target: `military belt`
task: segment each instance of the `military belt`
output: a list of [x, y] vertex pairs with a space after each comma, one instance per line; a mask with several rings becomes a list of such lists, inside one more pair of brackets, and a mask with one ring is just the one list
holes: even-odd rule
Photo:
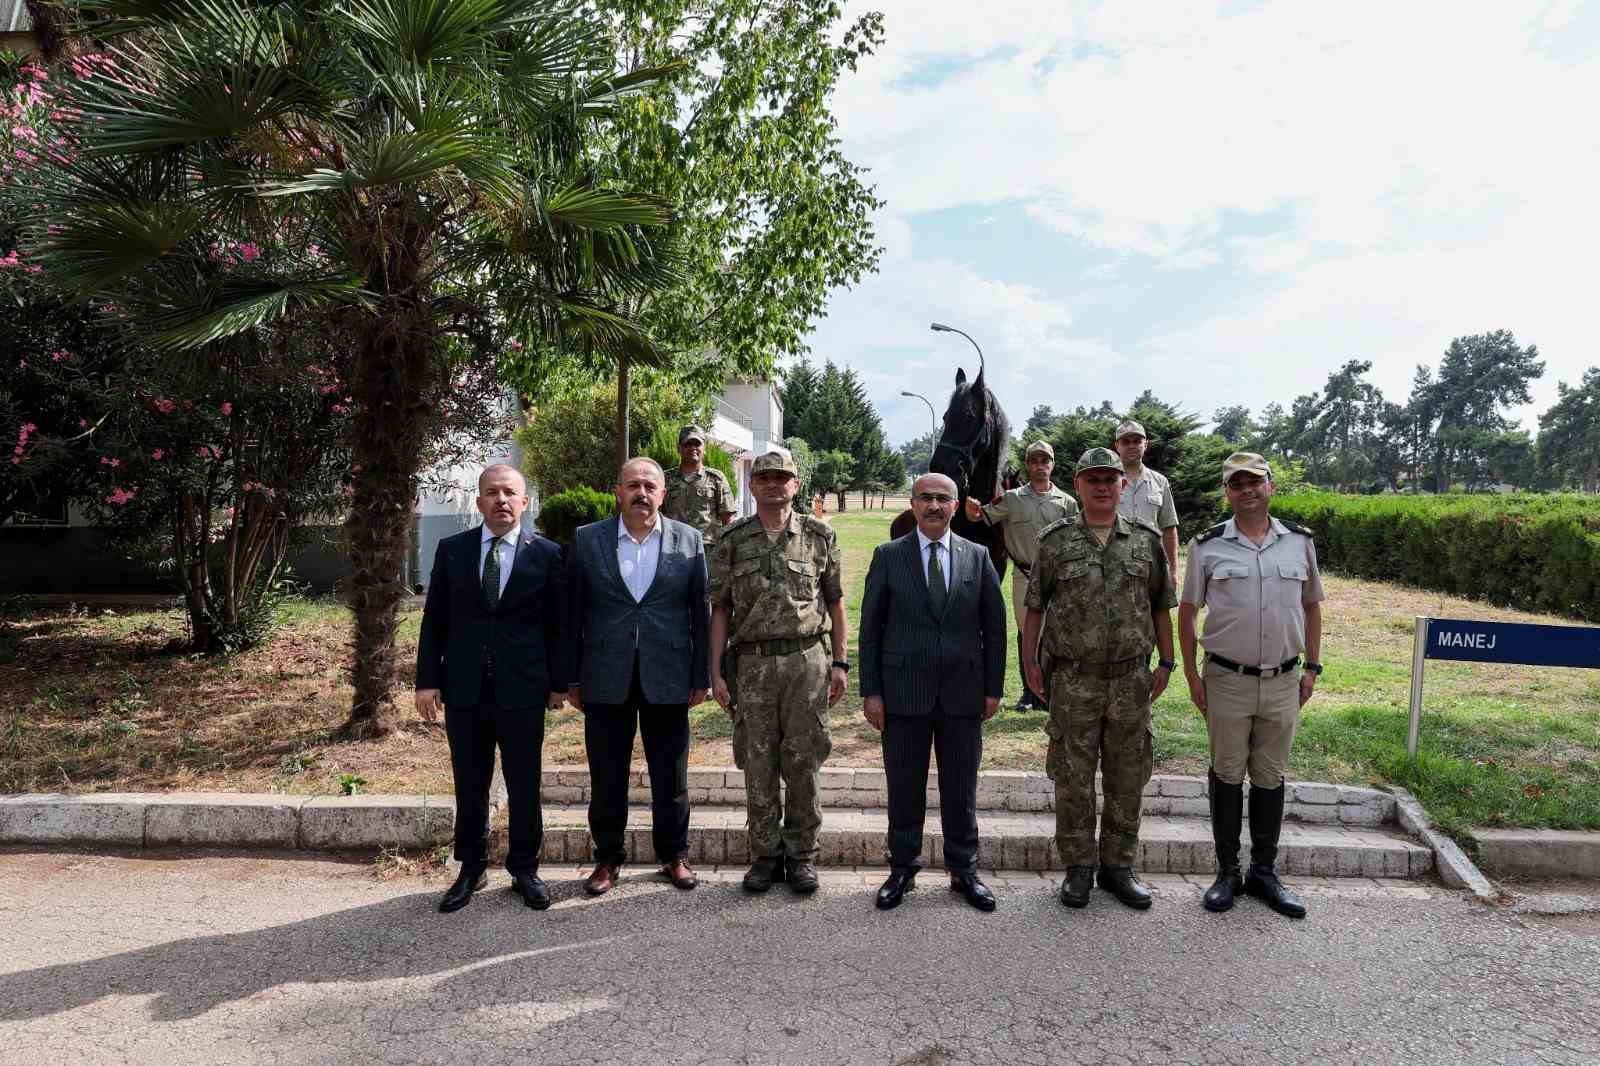
[[763, 656], [775, 656], [791, 654], [806, 650], [821, 642], [825, 634], [820, 632], [811, 636], [794, 638], [779, 638], [770, 640], [745, 642], [738, 645], [735, 649], [742, 652], [747, 650]]
[[1148, 666], [1148, 656], [1137, 657], [1106, 663], [1094, 663], [1069, 659], [1056, 661], [1053, 665], [1056, 670], [1065, 670], [1087, 676], [1103, 679], [1109, 679], [1125, 676], [1141, 666]]
[[1239, 674], [1269, 679], [1288, 672], [1296, 667], [1301, 662], [1298, 655], [1274, 667], [1259, 667], [1240, 664], [1214, 653], [1208, 653], [1207, 659], [1222, 668]]

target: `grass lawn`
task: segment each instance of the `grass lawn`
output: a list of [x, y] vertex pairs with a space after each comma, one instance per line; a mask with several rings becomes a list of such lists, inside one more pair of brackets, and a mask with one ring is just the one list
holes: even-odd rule
[[[435, 792], [449, 790], [449, 772], [442, 729], [414, 721], [381, 743], [341, 744], [329, 739], [347, 711], [347, 613], [328, 601], [296, 601], [283, 630], [269, 644], [227, 660], [210, 660], [171, 650], [185, 632], [182, 612], [169, 609], [26, 607], [14, 601], [0, 605], [0, 792], [186, 789], [331, 793], [348, 773], [365, 779], [364, 791]], [[1323, 659], [1328, 669], [1304, 714], [1290, 772], [1297, 779], [1359, 784], [1391, 782], [1406, 785], [1455, 834], [1472, 825], [1600, 829], [1600, 671], [1431, 662], [1419, 761], [1404, 757], [1413, 615], [1422, 614], [1518, 621], [1561, 622], [1416, 590], [1328, 575]], [[1207, 763], [1206, 733], [1180, 678], [1155, 706], [1157, 772], [1203, 774]], [[985, 767], [1042, 770], [1044, 714], [1006, 711], [987, 726]], [[856, 618], [872, 548], [885, 538], [892, 512], [851, 510], [831, 517], [845, 554], [848, 616]], [[878, 742], [851, 693], [833, 711], [834, 765], [879, 765]], [[714, 702], [693, 709], [693, 764], [731, 765], [728, 721]], [[583, 763], [581, 717], [567, 709], [548, 718], [545, 765]], [[400, 629], [402, 663], [414, 655], [417, 615], [412, 612]], [[1011, 637], [1006, 705], [1019, 695]]]

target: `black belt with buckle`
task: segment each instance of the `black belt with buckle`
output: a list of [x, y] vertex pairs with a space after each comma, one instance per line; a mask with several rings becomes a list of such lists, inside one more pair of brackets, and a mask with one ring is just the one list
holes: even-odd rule
[[741, 651], [751, 650], [759, 655], [768, 657], [791, 654], [809, 649], [819, 643], [826, 634], [820, 632], [807, 637], [791, 638], [780, 638], [771, 640], [746, 642], [736, 646], [736, 650]]
[[1268, 679], [1278, 676], [1295, 668], [1301, 662], [1298, 655], [1274, 667], [1263, 667], [1243, 665], [1214, 653], [1207, 653], [1208, 660], [1227, 670], [1240, 674]]

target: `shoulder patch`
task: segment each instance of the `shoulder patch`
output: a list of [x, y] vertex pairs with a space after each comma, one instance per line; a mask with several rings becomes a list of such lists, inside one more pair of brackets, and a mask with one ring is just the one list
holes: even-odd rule
[[1076, 516], [1059, 518], [1046, 526], [1039, 532], [1039, 538], [1041, 541], [1047, 536], [1059, 529], [1075, 523]]
[[1314, 534], [1311, 529], [1301, 524], [1286, 519], [1278, 518], [1279, 523], [1291, 532], [1314, 538]]
[[1211, 527], [1196, 537], [1196, 543], [1204, 543], [1221, 535], [1224, 531], [1226, 527], [1226, 522]]

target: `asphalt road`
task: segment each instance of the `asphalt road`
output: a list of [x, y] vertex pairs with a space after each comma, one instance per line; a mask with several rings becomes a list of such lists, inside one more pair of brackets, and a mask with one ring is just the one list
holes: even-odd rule
[[1448, 890], [1373, 884], [1307, 886], [1312, 918], [1291, 923], [1248, 901], [1226, 917], [1203, 913], [1195, 884], [1159, 878], [1156, 908], [1136, 915], [1100, 893], [1084, 912], [1060, 908], [1043, 879], [1001, 883], [999, 912], [985, 916], [966, 907], [928, 873], [898, 912], [876, 913], [864, 876], [838, 875], [809, 901], [779, 891], [749, 899], [734, 884], [709, 884], [685, 895], [640, 873], [603, 900], [586, 900], [575, 881], [556, 884], [557, 907], [537, 914], [506, 892], [504, 873], [462, 913], [437, 914], [441, 878], [376, 879], [370, 866], [290, 858], [96, 856], [0, 851], [0, 1063], [420, 1063], [980, 1063], [1593, 1063], [1600, 1060], [1600, 928], [1590, 919], [1493, 913]]

